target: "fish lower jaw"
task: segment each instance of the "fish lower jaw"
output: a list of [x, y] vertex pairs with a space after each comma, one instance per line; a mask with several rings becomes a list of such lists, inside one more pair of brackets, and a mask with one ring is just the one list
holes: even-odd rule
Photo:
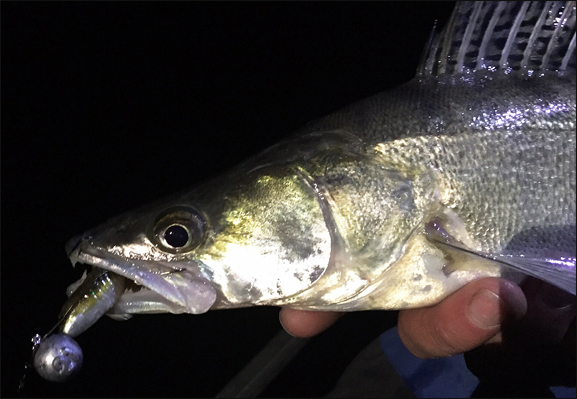
[[144, 287], [136, 291], [127, 289], [120, 297], [112, 308], [107, 313], [107, 315], [124, 315], [141, 314], [164, 313], [169, 313], [176, 314], [187, 313], [186, 307], [184, 307], [169, 301], [157, 293]]
[[[124, 289], [112, 308], [105, 313], [114, 318], [124, 320], [130, 318], [132, 314], [151, 313], [169, 313], [178, 314], [186, 312], [186, 308], [170, 301], [154, 291], [145, 287], [138, 282], [110, 271], [108, 271], [108, 275], [113, 275], [124, 280]], [[85, 280], [93, 265], [82, 263], [79, 265], [86, 268], [80, 279], [68, 286], [66, 292], [70, 297]], [[76, 260], [73, 264], [81, 263]]]
[[78, 246], [70, 256], [72, 264], [81, 263], [100, 268], [124, 278], [128, 281], [123, 292], [115, 304], [108, 312], [112, 314], [159, 313], [189, 313], [193, 314], [204, 313], [212, 306], [216, 299], [216, 293], [210, 283], [197, 274], [189, 270], [182, 270], [157, 262], [126, 259], [91, 246], [85, 244]]
[[[186, 308], [170, 301], [154, 291], [145, 287], [137, 282], [121, 276], [126, 280], [125, 289], [113, 306], [106, 314], [110, 316], [117, 316], [121, 315], [127, 318], [133, 314], [171, 313], [176, 314], [186, 313]], [[113, 272], [108, 273], [115, 274]]]

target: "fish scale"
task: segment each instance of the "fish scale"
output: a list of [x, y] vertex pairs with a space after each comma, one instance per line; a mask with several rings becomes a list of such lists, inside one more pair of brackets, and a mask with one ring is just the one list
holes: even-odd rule
[[[445, 205], [457, 211], [462, 220], [468, 221], [467, 230], [484, 251], [499, 251], [516, 233], [535, 225], [574, 224], [575, 206], [575, 83], [556, 76], [527, 78], [532, 84], [528, 85], [527, 80], [511, 79], [507, 76], [492, 77], [485, 72], [480, 72], [460, 84], [442, 85], [437, 80], [411, 83], [398, 90], [381, 94], [308, 127], [307, 131], [342, 129], [358, 136], [382, 155], [382, 162], [392, 168], [425, 168], [431, 165], [442, 172], [446, 185], [453, 188]], [[440, 120], [432, 131], [428, 124], [431, 113]], [[386, 124], [373, 122], [375, 113], [387, 120]], [[474, 87], [476, 79], [483, 81], [482, 88]], [[412, 113], [404, 104], [417, 104]], [[503, 93], [508, 93], [501, 102], [486, 99], [503, 98]], [[423, 107], [423, 103], [430, 104], [433, 99], [437, 102], [429, 107]]]
[[[575, 295], [575, 185], [576, 171], [575, 2], [459, 2], [445, 30], [431, 37], [415, 79], [392, 90], [372, 96], [307, 126], [231, 171], [188, 190], [116, 217], [73, 239], [65, 246], [71, 261], [94, 266], [119, 282], [120, 276], [139, 284], [139, 290], [124, 289], [112, 304], [106, 304], [107, 314], [116, 319], [127, 319], [133, 314], [166, 312], [200, 314], [210, 310], [262, 305], [286, 305], [299, 309], [335, 311], [412, 308], [433, 305], [472, 280], [493, 275], [518, 279], [520, 274], [538, 277]], [[95, 322], [104, 303], [97, 298], [82, 305], [89, 325]], [[73, 297], [86, 298], [84, 285], [75, 283]], [[99, 279], [104, 291], [114, 288]], [[175, 241], [170, 232], [179, 232]]]

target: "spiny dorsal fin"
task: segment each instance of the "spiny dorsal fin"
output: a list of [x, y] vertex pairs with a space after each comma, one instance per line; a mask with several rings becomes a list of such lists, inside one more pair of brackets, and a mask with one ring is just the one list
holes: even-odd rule
[[576, 15], [575, 1], [561, 2], [557, 1], [541, 2], [502, 2], [481, 1], [477, 2], [458, 2], [450, 19], [441, 34], [433, 34], [425, 51], [423, 59], [417, 71], [417, 76], [421, 77], [472, 72], [485, 69], [490, 70], [503, 70], [507, 72], [522, 70], [529, 72], [543, 70], [566, 71], [575, 71], [576, 63], [576, 39], [575, 35]]

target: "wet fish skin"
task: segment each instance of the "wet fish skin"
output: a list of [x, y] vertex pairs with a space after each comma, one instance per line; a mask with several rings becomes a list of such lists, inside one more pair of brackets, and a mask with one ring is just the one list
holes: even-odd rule
[[[101, 249], [103, 258], [108, 254], [141, 260], [155, 268], [194, 270], [213, 286], [218, 297], [212, 308], [285, 304], [312, 309], [336, 309], [399, 308], [432, 304], [473, 278], [501, 273], [494, 265], [486, 264], [445, 275], [446, 255], [423, 237], [423, 227], [428, 219], [441, 216], [449, 233], [475, 250], [501, 253], [515, 236], [532, 227], [570, 226], [575, 216], [575, 94], [573, 81], [559, 76], [513, 78], [486, 74], [452, 82], [415, 80], [395, 90], [374, 97], [315, 124], [240, 166], [237, 170], [169, 200], [116, 219], [89, 234], [84, 245]], [[158, 215], [184, 205], [203, 216], [207, 229], [201, 245], [188, 252], [178, 253], [162, 247], [151, 232]], [[375, 294], [366, 288], [388, 279]], [[413, 248], [411, 255], [398, 262], [405, 248]], [[507, 99], [500, 99], [497, 94], [508, 93]], [[388, 120], [383, 128], [379, 118]]]
[[[228, 173], [195, 188], [111, 220], [69, 244], [71, 261], [93, 264], [142, 284], [138, 298], [123, 295], [111, 312], [140, 313], [160, 312], [201, 313], [211, 309], [261, 305], [288, 305], [304, 309], [331, 310], [400, 309], [434, 304], [474, 278], [502, 275], [502, 263], [489, 260], [501, 256], [544, 260], [544, 279], [575, 281], [575, 68], [558, 71], [477, 67], [450, 73], [422, 73], [409, 83], [365, 100], [311, 124]], [[475, 257], [437, 245], [426, 233], [431, 223], [472, 252], [491, 256]], [[167, 245], [166, 228], [177, 225], [187, 229], [192, 238], [183, 247]], [[547, 274], [547, 259], [573, 258], [566, 268]], [[563, 5], [555, 3], [556, 12], [573, 15], [572, 25], [574, 39], [574, 2]], [[523, 271], [532, 272], [539, 268], [530, 262]]]
[[501, 250], [513, 236], [529, 225], [574, 225], [575, 204], [575, 76], [560, 77], [555, 74], [533, 78], [480, 72], [471, 76], [418, 79], [391, 91], [375, 96], [310, 126], [307, 130], [328, 130], [338, 127], [362, 138], [368, 148], [373, 149], [378, 155], [379, 161], [393, 169], [422, 170], [429, 168], [438, 171], [446, 189], [443, 205], [457, 212], [465, 223], [468, 234], [486, 251]]

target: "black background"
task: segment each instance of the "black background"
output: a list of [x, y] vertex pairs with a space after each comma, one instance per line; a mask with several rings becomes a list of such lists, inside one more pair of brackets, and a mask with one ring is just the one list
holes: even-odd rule
[[[305, 124], [360, 99], [410, 80], [414, 75], [423, 48], [436, 18], [441, 26], [450, 15], [454, 3], [111, 3], [2, 3], [2, 397], [13, 396], [30, 352], [32, 334], [44, 334], [52, 327], [65, 298], [65, 288], [82, 273], [70, 267], [63, 248], [67, 240], [113, 216], [216, 175]], [[279, 329], [277, 308], [251, 308], [212, 312], [199, 316], [149, 315], [135, 317], [125, 323], [104, 318], [77, 339], [86, 356], [83, 371], [74, 381], [64, 384], [47, 383], [33, 373], [27, 376], [25, 396], [100, 397], [214, 396]], [[328, 393], [349, 361], [370, 341], [397, 322], [395, 312], [364, 312], [348, 315], [327, 331], [313, 339], [262, 395], [267, 396], [319, 396]]]

